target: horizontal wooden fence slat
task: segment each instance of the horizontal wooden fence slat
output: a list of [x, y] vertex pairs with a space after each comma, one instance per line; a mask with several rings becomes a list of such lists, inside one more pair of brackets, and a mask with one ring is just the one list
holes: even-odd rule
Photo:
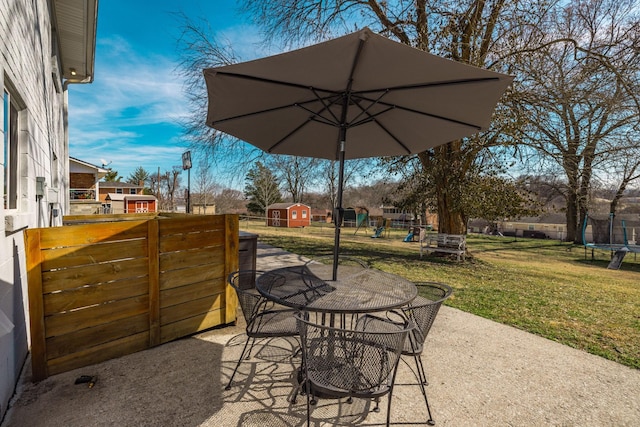
[[165, 217], [158, 215], [137, 216], [129, 215], [111, 217], [114, 222], [104, 222], [101, 216], [65, 217], [63, 222], [76, 224], [61, 227], [25, 230], [31, 323], [33, 380], [38, 381], [51, 375], [135, 352], [216, 326], [235, 321], [237, 302], [225, 277], [238, 266], [238, 215], [205, 215], [197, 216], [176, 214]]
[[95, 285], [112, 281], [142, 277], [148, 275], [148, 260], [143, 258], [136, 258], [138, 259], [125, 260], [108, 263], [49, 271], [42, 272], [43, 290], [46, 293], [66, 290], [89, 285]]
[[42, 269], [47, 270], [57, 269], [72, 266], [89, 265], [130, 258], [144, 258], [148, 256], [147, 249], [147, 241], [141, 238], [126, 241], [112, 242], [81, 246], [72, 246], [56, 248], [42, 251], [43, 258]]
[[195, 315], [205, 314], [213, 310], [219, 310], [221, 307], [221, 302], [223, 299], [219, 294], [214, 296], [210, 296], [162, 308], [160, 312], [160, 318], [162, 326], [189, 318], [193, 317]]
[[106, 242], [142, 238], [146, 238], [147, 234], [147, 228], [146, 221], [131, 221], [127, 222], [76, 225], [63, 227], [42, 228], [41, 249], [49, 249], [57, 247], [76, 246]]
[[195, 283], [207, 280], [220, 279], [226, 282], [225, 267], [223, 264], [213, 264], [211, 265], [200, 265], [193, 267], [177, 270], [164, 271], [160, 276], [160, 281], [159, 286], [161, 290], [170, 289], [176, 287], [180, 287], [191, 283]]
[[200, 282], [161, 291], [161, 309], [167, 307], [202, 298], [218, 295], [224, 292], [225, 282], [221, 277], [219, 279]]
[[46, 323], [46, 336], [49, 337], [66, 334], [73, 331], [96, 326], [146, 313], [148, 313], [148, 295], [143, 295], [138, 297], [117, 301], [110, 302], [74, 311], [53, 315], [45, 319]]
[[220, 247], [215, 247], [199, 248], [187, 251], [161, 253], [159, 259], [160, 262], [159, 267], [161, 272], [191, 267], [201, 265], [210, 265], [213, 263], [218, 262], [223, 265], [224, 261], [216, 261], [224, 256], [225, 250], [224, 246]]
[[44, 295], [44, 312], [45, 316], [98, 304], [111, 300], [119, 300], [147, 294], [149, 287], [148, 277], [136, 278], [116, 281], [109, 283], [104, 283], [92, 286], [85, 286], [62, 292], [48, 293]]
[[149, 321], [147, 313], [134, 316], [89, 328], [80, 329], [67, 334], [51, 337], [47, 339], [47, 355], [50, 360], [71, 354], [127, 336], [141, 333], [149, 330]]
[[220, 309], [207, 312], [207, 313], [187, 318], [183, 320], [162, 326], [161, 331], [161, 342], [165, 343], [190, 334], [193, 333], [188, 331], [199, 330], [204, 330], [224, 323], [228, 323], [225, 318], [225, 314], [224, 309]]
[[170, 252], [190, 249], [196, 247], [224, 246], [224, 235], [218, 230], [214, 230], [197, 233], [192, 233], [168, 235], [162, 237], [160, 249], [161, 252]]
[[174, 234], [179, 234], [193, 232], [200, 232], [208, 230], [217, 230], [221, 232], [225, 230], [225, 215], [199, 215], [197, 216], [186, 216], [173, 219], [166, 219], [158, 221], [159, 229], [159, 236], [164, 237]]
[[102, 362], [128, 354], [144, 350], [149, 348], [148, 341], [148, 332], [144, 332], [134, 335], [128, 336], [93, 347], [82, 350], [82, 351], [48, 361], [49, 370], [49, 374], [53, 375], [86, 366]]

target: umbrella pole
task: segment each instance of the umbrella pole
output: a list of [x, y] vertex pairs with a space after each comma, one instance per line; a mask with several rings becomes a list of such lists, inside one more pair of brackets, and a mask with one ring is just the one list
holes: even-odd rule
[[340, 142], [339, 165], [339, 178], [337, 200], [337, 208], [334, 217], [336, 221], [334, 245], [333, 264], [333, 280], [337, 280], [337, 274], [339, 255], [340, 233], [340, 229], [342, 221], [343, 213], [342, 201], [343, 195], [344, 168], [345, 156], [345, 143], [346, 129], [342, 128], [342, 137]]

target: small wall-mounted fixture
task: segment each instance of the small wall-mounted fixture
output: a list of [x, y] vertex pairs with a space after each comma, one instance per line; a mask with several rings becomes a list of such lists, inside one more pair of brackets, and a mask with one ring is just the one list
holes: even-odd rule
[[77, 74], [76, 69], [74, 68], [70, 68], [70, 73], [72, 76], [76, 76]]
[[43, 197], [45, 193], [46, 186], [46, 182], [44, 177], [36, 177], [36, 196], [39, 197]]

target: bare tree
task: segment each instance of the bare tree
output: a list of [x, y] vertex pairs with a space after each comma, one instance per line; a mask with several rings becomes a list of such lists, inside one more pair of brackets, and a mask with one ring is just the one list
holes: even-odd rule
[[271, 155], [266, 160], [266, 164], [271, 167], [278, 177], [283, 189], [285, 193], [289, 193], [293, 203], [304, 202], [307, 191], [317, 180], [317, 173], [320, 160], [313, 158], [283, 155]]
[[224, 188], [216, 194], [215, 200], [216, 202], [216, 211], [219, 213], [238, 213], [246, 209], [246, 199], [242, 191], [228, 188]]
[[216, 186], [211, 171], [212, 166], [207, 159], [203, 159], [198, 164], [198, 166], [195, 172], [194, 187], [194, 192], [191, 196], [191, 203], [202, 205], [204, 211], [200, 213], [207, 214], [207, 206], [214, 201], [214, 195]]
[[[617, 77], [614, 83], [616, 96], [629, 95], [638, 85], [626, 71], [635, 66], [638, 34], [637, 19], [622, 13], [637, 9], [636, 0], [580, 0], [568, 3], [555, 0], [508, 1], [504, 0], [415, 0], [411, 1], [345, 0], [340, 1], [306, 0], [285, 0], [274, 2], [259, 2], [244, 0], [243, 9], [263, 30], [266, 42], [279, 42], [284, 47], [293, 47], [343, 34], [364, 26], [402, 43], [461, 62], [498, 71], [518, 74], [527, 72], [533, 62], [525, 60], [536, 52], [552, 52], [551, 46], [571, 47], [585, 74], [592, 70], [594, 81], [612, 74]], [[424, 178], [431, 188], [439, 219], [438, 229], [446, 233], [465, 234], [468, 215], [463, 204], [470, 179], [492, 165], [485, 162], [487, 152], [509, 144], [518, 148], [521, 124], [518, 119], [530, 125], [531, 121], [524, 115], [515, 116], [510, 108], [499, 106], [494, 116], [493, 127], [487, 132], [459, 140], [419, 153], [416, 157]], [[237, 59], [227, 44], [213, 38], [193, 24], [187, 22], [182, 40], [185, 52], [190, 52], [180, 67], [194, 77], [187, 91], [193, 95], [194, 111], [199, 111], [190, 128], [192, 140], [210, 149], [228, 147], [228, 140], [205, 127], [202, 112], [206, 111], [206, 95], [200, 73], [203, 68], [233, 62]], [[565, 21], [570, 24], [567, 28], [551, 26], [567, 17], [579, 16], [588, 27], [586, 32], [573, 34], [568, 31], [576, 21]], [[567, 187], [578, 194], [569, 196], [581, 201], [589, 191], [590, 179], [584, 174], [583, 187], [569, 181]], [[326, 174], [330, 195], [335, 191], [335, 176], [329, 167]], [[544, 77], [549, 65], [539, 60], [534, 68]], [[574, 225], [577, 212], [567, 212], [568, 226]], [[619, 119], [617, 111], [614, 116], [603, 117], [601, 123], [609, 125], [609, 120]], [[506, 99], [517, 95], [522, 85], [507, 93]], [[520, 101], [527, 102], [525, 97], [508, 104], [512, 106]], [[568, 203], [567, 207], [576, 210], [576, 203]], [[559, 95], [570, 95], [558, 87]], [[545, 79], [552, 80], [554, 75], [548, 74]]]
[[[244, 10], [250, 13], [264, 30], [268, 40], [283, 41], [288, 45], [338, 35], [364, 26], [405, 44], [461, 62], [499, 71], [509, 71], [508, 55], [528, 45], [527, 27], [537, 24], [551, 2], [544, 0], [521, 2], [474, 0], [454, 2], [443, 0], [392, 1], [350, 0], [331, 2], [308, 0], [286, 0], [275, 2], [244, 2]], [[469, 173], [477, 173], [480, 153], [506, 142], [499, 131], [510, 122], [499, 120], [509, 116], [498, 113], [495, 129], [481, 135], [452, 142], [418, 154], [417, 158], [427, 181], [431, 183], [439, 217], [439, 230], [446, 233], [462, 234], [466, 232], [467, 215], [459, 201], [467, 189], [464, 184]]]
[[175, 15], [182, 32], [177, 44], [181, 55], [181, 60], [177, 67], [176, 71], [183, 81], [183, 90], [190, 108], [190, 113], [181, 122], [184, 132], [184, 138], [188, 141], [194, 157], [205, 160], [231, 176], [243, 177], [256, 160], [261, 159], [265, 154], [253, 146], [212, 128], [206, 125], [206, 116], [208, 105], [208, 99], [205, 82], [202, 74], [204, 69], [237, 63], [239, 59], [230, 43], [216, 36], [206, 20], [194, 21], [181, 13]]
[[[550, 19], [534, 29], [539, 39], [539, 48], [519, 54], [514, 66], [521, 77], [516, 93], [511, 98], [513, 109], [518, 116], [520, 142], [536, 150], [533, 159], [537, 165], [558, 165], [566, 178], [566, 186], [563, 192], [566, 203], [567, 239], [579, 242], [581, 235], [579, 230], [589, 205], [589, 196], [594, 176], [607, 165], [624, 163], [630, 147], [629, 134], [638, 134], [635, 130], [638, 123], [638, 102], [634, 83], [640, 71], [640, 58], [637, 48], [638, 19], [635, 10], [636, 1], [621, 2], [614, 0], [577, 1], [551, 14]], [[632, 177], [637, 166], [629, 165], [628, 178]]]
[[[320, 186], [328, 197], [333, 208], [337, 207], [337, 199], [339, 180], [338, 161], [322, 160], [319, 167], [320, 175]], [[347, 188], [351, 183], [357, 179], [359, 174], [363, 174], [371, 164], [369, 159], [352, 159], [345, 161], [345, 166], [343, 180], [343, 188]]]

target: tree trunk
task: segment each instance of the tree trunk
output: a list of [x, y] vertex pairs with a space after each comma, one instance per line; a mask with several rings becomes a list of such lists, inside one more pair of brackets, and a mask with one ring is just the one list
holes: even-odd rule
[[438, 232], [449, 234], [466, 234], [466, 221], [463, 213], [455, 210], [447, 209], [447, 206], [451, 205], [451, 201], [446, 193], [438, 196]]
[[465, 162], [461, 161], [463, 154], [460, 149], [460, 142], [456, 141], [437, 147], [430, 152], [423, 152], [418, 155], [423, 168], [423, 172], [429, 177], [428, 181], [435, 187], [438, 217], [438, 232], [449, 234], [466, 234], [467, 217], [458, 203], [461, 189], [464, 185], [466, 171]]
[[572, 241], [578, 244], [582, 244], [582, 234], [578, 230], [578, 198], [577, 194], [573, 189], [569, 189], [567, 196], [566, 213], [567, 235], [567, 241]]

